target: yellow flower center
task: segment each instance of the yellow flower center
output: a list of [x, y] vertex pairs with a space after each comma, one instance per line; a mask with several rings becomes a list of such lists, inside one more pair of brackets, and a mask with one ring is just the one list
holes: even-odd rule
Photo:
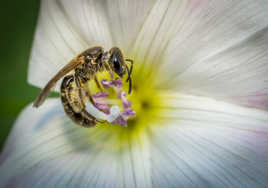
[[[127, 120], [127, 127], [116, 125], [111, 125], [110, 123], [98, 124], [95, 128], [87, 129], [88, 133], [89, 142], [93, 142], [96, 147], [100, 147], [105, 150], [120, 151], [131, 146], [134, 142], [138, 140], [142, 143], [141, 139], [146, 138], [148, 133], [157, 120], [159, 120], [158, 114], [162, 103], [164, 99], [161, 95], [152, 85], [153, 81], [157, 79], [156, 75], [152, 75], [152, 70], [146, 70], [143, 66], [142, 68], [142, 63], [135, 62], [132, 76], [133, 85], [131, 94], [126, 97], [132, 104], [131, 108], [136, 112], [136, 116], [132, 117]], [[128, 92], [128, 83], [123, 83], [123, 90]], [[99, 79], [107, 78], [107, 75], [103, 74], [104, 75], [99, 76]], [[96, 91], [96, 86], [91, 85], [91, 90]], [[114, 96], [113, 91], [107, 90], [111, 96]], [[127, 80], [124, 76], [123, 81]]]

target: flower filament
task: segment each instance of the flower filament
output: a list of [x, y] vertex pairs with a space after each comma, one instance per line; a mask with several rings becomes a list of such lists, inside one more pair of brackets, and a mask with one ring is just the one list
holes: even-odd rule
[[[102, 85], [106, 90], [110, 88], [112, 89], [112, 94], [115, 93], [117, 97], [118, 100], [113, 99], [109, 99], [109, 92], [105, 91], [98, 92], [93, 95], [93, 99], [95, 103], [96, 108], [100, 110], [109, 115], [111, 110], [111, 106], [109, 103], [109, 101], [112, 105], [113, 103], [118, 104], [120, 105], [118, 106], [123, 106], [123, 110], [116, 119], [111, 122], [111, 124], [118, 124], [122, 126], [127, 126], [127, 119], [136, 115], [136, 113], [131, 107], [131, 102], [125, 97], [127, 96], [126, 92], [121, 90], [123, 86], [122, 80], [118, 78], [110, 81], [106, 80], [107, 79], [102, 79], [101, 82]], [[118, 102], [119, 99], [119, 103]]]

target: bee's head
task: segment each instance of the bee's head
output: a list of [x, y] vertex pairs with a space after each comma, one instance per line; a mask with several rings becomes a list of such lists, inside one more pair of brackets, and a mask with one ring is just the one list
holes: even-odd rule
[[127, 69], [127, 67], [121, 51], [119, 48], [115, 47], [114, 47], [109, 51], [110, 55], [109, 63], [111, 67], [116, 74], [122, 78], [125, 73], [126, 73]]
[[[128, 73], [128, 77], [126, 81], [129, 82], [129, 90], [128, 92], [130, 95], [132, 86], [131, 76], [133, 65], [133, 61], [129, 59], [127, 59], [125, 60], [121, 51], [118, 47], [114, 47], [112, 48], [111, 48], [108, 54], [109, 54], [109, 58], [108, 62], [113, 72], [114, 72], [121, 78], [125, 75], [126, 71]], [[131, 62], [131, 68], [129, 69], [125, 61]]]

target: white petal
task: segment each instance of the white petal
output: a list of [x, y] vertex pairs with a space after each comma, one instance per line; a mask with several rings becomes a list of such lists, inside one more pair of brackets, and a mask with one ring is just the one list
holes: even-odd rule
[[70, 122], [69, 118], [64, 114], [61, 104], [55, 99], [49, 99], [40, 108], [36, 109], [30, 106], [25, 109], [18, 119], [4, 149], [0, 159], [1, 162], [0, 171], [1, 176], [0, 187], [79, 187], [142, 187], [151, 187], [150, 155], [148, 142], [145, 134], [141, 138], [137, 137], [135, 142], [126, 143], [127, 147], [118, 150], [116, 145], [113, 145], [113, 140], [117, 135], [104, 129], [98, 128], [84, 129]]
[[268, 183], [268, 112], [241, 107], [205, 98], [173, 94], [166, 94], [166, 106], [162, 106], [158, 121], [159, 126], [155, 125], [149, 125], [150, 131], [135, 137], [134, 142], [127, 142], [124, 150], [118, 150], [114, 140], [118, 136], [113, 132], [101, 131], [97, 128], [85, 129], [72, 124], [64, 114], [60, 105], [56, 100], [49, 100], [38, 110], [28, 107], [18, 119], [0, 159], [1, 186], [23, 187], [162, 187], [265, 187]]
[[153, 4], [153, 0], [146, 1], [145, 4], [142, 0], [134, 1], [123, 1], [119, 0], [115, 1], [79, 0], [75, 1], [71, 0], [44, 0], [41, 4], [41, 9], [31, 57], [28, 76], [28, 81], [35, 86], [42, 87], [65, 65], [73, 58], [81, 52], [90, 47], [97, 46], [102, 46], [107, 50], [115, 45], [119, 46], [125, 52], [134, 39], [137, 32], [139, 31], [146, 16]]
[[28, 81], [32, 84], [36, 86], [42, 87], [66, 64], [76, 55], [87, 47], [88, 45], [86, 42], [74, 29], [63, 12], [61, 7], [58, 1], [51, 1], [45, 0], [41, 2], [41, 8], [36, 32], [31, 56], [28, 75]]
[[[136, 43], [135, 50], [138, 55], [138, 59], [153, 64], [147, 65], [158, 69], [158, 73], [163, 75], [158, 83], [161, 88], [174, 88], [178, 91], [207, 96], [230, 101], [245, 105], [261, 108], [268, 109], [268, 89], [267, 85], [268, 81], [268, 56], [267, 52], [268, 46], [268, 2], [265, 0], [256, 1], [248, 0], [243, 1], [237, 0], [232, 1], [204, 0], [198, 0], [192, 1], [187, 0], [183, 1], [159, 1], [154, 7], [145, 23]], [[140, 46], [145, 46], [146, 51]]]
[[[126, 51], [131, 43], [133, 43], [137, 33], [140, 29], [147, 15], [154, 4], [155, 0], [146, 0], [148, 1], [138, 0], [133, 1], [131, 0], [117, 0], [113, 1], [107, 0], [102, 1], [92, 0], [81, 0], [77, 1], [67, 0], [62, 0], [62, 4], [65, 9], [67, 15], [70, 20], [79, 30], [84, 37], [85, 38], [93, 39], [97, 35], [96, 37], [99, 38], [103, 37], [103, 33], [107, 31], [101, 28], [108, 28], [112, 39], [112, 44], [121, 48]], [[105, 41], [97, 41], [101, 43], [98, 45], [103, 45], [106, 49], [111, 47], [111, 44], [106, 44]]]
[[[214, 56], [205, 59], [199, 62], [194, 64], [176, 78], [176, 82], [180, 83], [181, 87], [177, 84], [175, 84], [177, 89], [192, 93], [196, 95], [200, 95], [211, 96], [215, 98], [226, 100], [244, 105], [266, 109], [268, 109], [268, 51], [267, 53], [268, 45], [268, 26], [267, 28], [258, 32], [241, 42], [221, 52]], [[174, 79], [170, 84], [174, 83]]]
[[141, 29], [145, 20], [152, 8], [156, 0], [134, 0], [136, 1], [130, 0], [118, 0], [114, 1], [106, 0], [106, 7], [107, 17], [109, 22], [109, 26], [115, 46], [118, 46], [123, 49], [126, 53], [132, 48], [136, 39], [138, 33]]
[[[145, 21], [141, 30], [138, 35], [133, 48], [133, 53], [135, 53], [137, 62], [150, 63], [150, 66], [154, 66], [158, 65], [161, 61], [163, 57], [163, 53], [166, 49], [167, 45], [174, 37], [177, 31], [181, 24], [181, 20], [184, 14], [186, 14], [190, 11], [186, 7], [190, 6], [190, 2], [186, 0], [180, 1], [157, 1], [154, 6], [151, 10], [150, 13]], [[143, 66], [147, 66], [144, 63]]]
[[163, 128], [153, 130], [153, 139], [155, 144], [152, 145], [152, 165], [154, 169], [161, 169], [153, 171], [153, 184], [159, 187], [259, 187], [266, 187], [268, 183], [268, 112], [241, 107], [205, 98], [181, 95], [166, 95], [170, 99], [167, 105], [162, 111], [162, 119], [171, 118], [168, 126], [159, 125]]

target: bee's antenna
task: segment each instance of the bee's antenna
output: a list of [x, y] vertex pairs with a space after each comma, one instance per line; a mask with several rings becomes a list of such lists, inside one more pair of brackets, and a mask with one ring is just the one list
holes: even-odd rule
[[129, 73], [127, 81], [128, 83], [129, 79], [131, 79], [130, 76], [132, 74], [133, 66], [134, 61], [130, 59], [125, 59], [125, 61], [127, 61], [131, 63], [131, 65], [130, 72], [128, 69]]
[[129, 69], [126, 65], [128, 73], [128, 77], [126, 81], [127, 82], [129, 82], [129, 87], [128, 94], [130, 94], [132, 89], [132, 85], [131, 72], [131, 68], [129, 71]]

